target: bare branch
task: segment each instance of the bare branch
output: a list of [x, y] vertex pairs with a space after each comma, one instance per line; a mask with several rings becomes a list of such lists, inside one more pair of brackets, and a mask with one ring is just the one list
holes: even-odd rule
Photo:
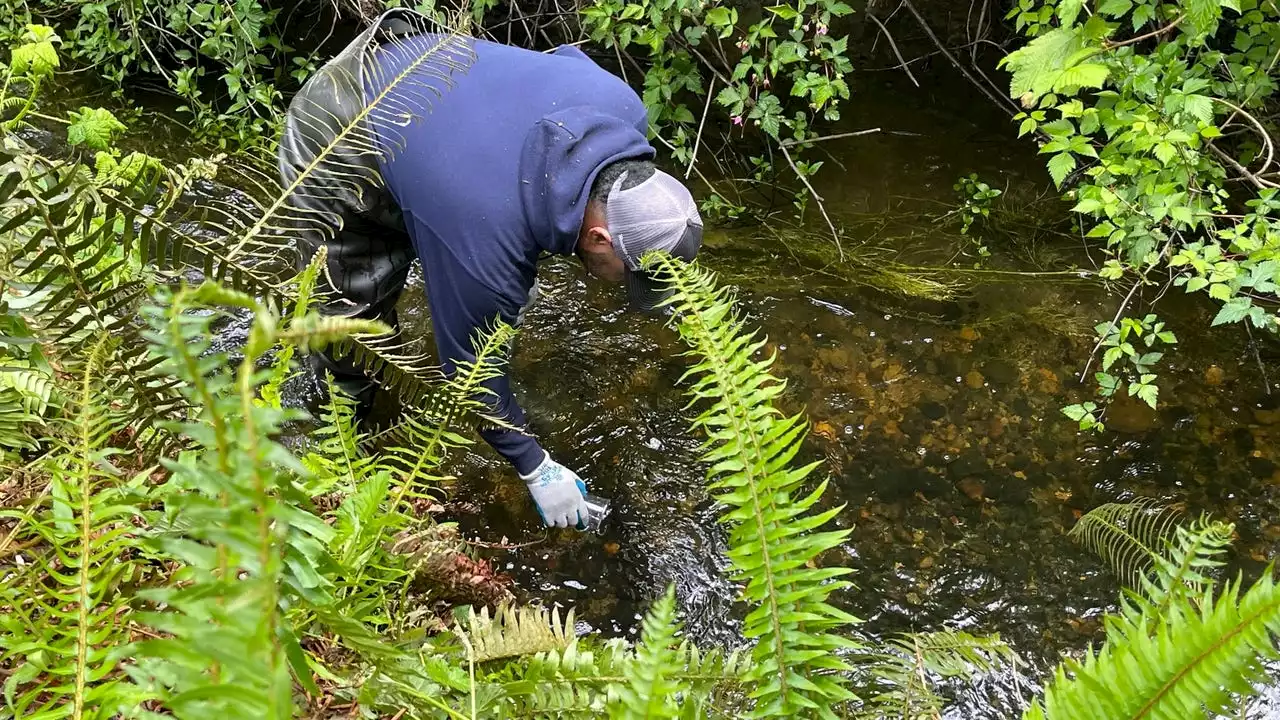
[[844, 262], [844, 255], [839, 235], [824, 206], [822, 197], [818, 194], [804, 174], [797, 167], [785, 145], [779, 145], [779, 148], [792, 169], [800, 179], [816, 202], [819, 209], [831, 232], [838, 251], [840, 260]]

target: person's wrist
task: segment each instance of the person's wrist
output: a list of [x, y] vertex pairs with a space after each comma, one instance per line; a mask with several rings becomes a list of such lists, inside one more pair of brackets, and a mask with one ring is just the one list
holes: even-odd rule
[[549, 453], [543, 450], [540, 461], [527, 473], [520, 473], [517, 467], [517, 474], [521, 480], [528, 484], [537, 478], [542, 470], [551, 460]]

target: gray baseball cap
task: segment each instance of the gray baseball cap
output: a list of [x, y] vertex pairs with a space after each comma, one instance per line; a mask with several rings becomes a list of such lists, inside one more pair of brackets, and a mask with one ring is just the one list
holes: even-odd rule
[[702, 245], [703, 224], [693, 197], [683, 183], [661, 170], [656, 170], [652, 175], [635, 186], [624, 189], [625, 173], [615, 182], [608, 195], [606, 206], [606, 219], [610, 234], [616, 240], [616, 249], [625, 265], [628, 297], [633, 306], [645, 311], [652, 311], [673, 292], [664, 282], [641, 269], [640, 259], [650, 251], [661, 250], [687, 261], [693, 261]]

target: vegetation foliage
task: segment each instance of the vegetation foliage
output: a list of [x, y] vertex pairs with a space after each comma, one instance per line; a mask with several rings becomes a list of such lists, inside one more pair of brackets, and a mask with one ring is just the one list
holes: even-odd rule
[[[59, 63], [53, 28], [29, 26], [5, 68], [0, 233], [5, 379], [0, 385], [0, 446], [7, 469], [39, 479], [23, 506], [0, 509], [0, 671], [5, 675], [0, 717], [294, 717], [337, 700], [367, 714], [406, 718], [545, 717], [940, 717], [946, 702], [935, 687], [1017, 661], [1001, 641], [946, 630], [878, 640], [861, 636], [857, 619], [839, 608], [849, 570], [825, 562], [849, 532], [833, 526], [842, 509], [822, 503], [826, 485], [801, 458], [805, 418], [781, 413], [773, 403], [785, 387], [729, 291], [706, 269], [657, 254], [645, 261], [674, 287], [672, 325], [689, 347], [687, 390], [712, 492], [723, 509], [731, 567], [745, 606], [744, 649], [701, 649], [683, 637], [673, 592], [654, 600], [638, 644], [575, 635], [571, 612], [513, 606], [446, 525], [416, 511], [442, 489], [444, 464], [488, 409], [478, 389], [501, 368], [513, 331], [501, 324], [475, 338], [476, 359], [446, 378], [380, 324], [322, 316], [325, 253], [317, 252], [302, 271], [281, 250], [325, 231], [329, 219], [310, 213], [298, 197], [334, 181], [341, 158], [395, 151], [369, 141], [366, 124], [430, 109], [422, 98], [442, 88], [411, 88], [390, 77], [358, 119], [331, 129], [335, 141], [282, 186], [252, 157], [171, 167], [114, 149], [123, 124], [101, 108], [78, 109], [67, 120], [69, 158], [46, 158], [11, 132], [29, 118], [42, 83]], [[1250, 105], [1215, 74], [1229, 53], [1202, 69], [1213, 81], [1148, 107], [1147, 86], [1125, 84], [1078, 113], [1067, 95], [1119, 79], [1110, 62], [1177, 62], [1177, 54], [1139, 59], [1142, 42], [1175, 43], [1201, 61], [1220, 16], [1220, 4], [1054, 3], [1048, 15], [1028, 0], [1017, 17], [1037, 39], [1008, 61], [1036, 132], [1072, 128], [1053, 160], [1065, 181], [1067, 160], [1097, 156], [1096, 199], [1125, 192], [1144, 212], [1090, 207], [1126, 233], [1114, 241], [1117, 269], [1144, 273], [1161, 261], [1190, 281], [1198, 265], [1173, 260], [1194, 245], [1191, 225], [1219, 243], [1219, 253], [1194, 251], [1206, 264], [1205, 287], [1220, 283], [1253, 311], [1269, 286], [1211, 273], [1267, 272], [1267, 215], [1197, 214], [1226, 191], [1166, 170], [1214, 137], [1196, 94], [1207, 87]], [[1276, 653], [1280, 597], [1269, 570], [1251, 585], [1217, 579], [1233, 528], [1204, 519], [1178, 526], [1158, 507], [1106, 506], [1084, 517], [1073, 534], [1103, 555], [1131, 586], [1105, 624], [1105, 642], [1060, 666], [1026, 718], [1193, 717], [1239, 709]], [[820, 69], [827, 84], [843, 71], [825, 24], [846, 10], [837, 4], [778, 10], [754, 28], [740, 68], [718, 98], [780, 141], [808, 138], [810, 116], [774, 113], [773, 81], [784, 77], [815, 112], [829, 113], [841, 91], [805, 81]], [[304, 354], [342, 342], [406, 395], [413, 409], [376, 445], [354, 423], [354, 402], [331, 387], [309, 447], [291, 451], [281, 442], [286, 429], [310, 417], [283, 404], [281, 389]], [[683, 8], [623, 5], [591, 20], [623, 48], [639, 43], [667, 63], [733, 35], [737, 19], [724, 7], [707, 8], [702, 33], [669, 22], [675, 37], [647, 30]], [[1132, 365], [1128, 392], [1143, 398], [1154, 345], [1175, 343], [1155, 318], [1117, 320], [1102, 336], [1105, 372]], [[164, 18], [228, 36], [203, 52], [223, 63], [261, 50], [234, 27], [260, 7], [244, 1], [228, 8], [197, 5]], [[68, 6], [82, 13], [74, 42], [108, 46], [125, 1]], [[1156, 139], [1146, 147], [1160, 168], [1126, 158], [1152, 123], [1165, 133], [1169, 119], [1196, 123], [1197, 140]], [[216, 175], [248, 194], [192, 203], [188, 189]], [[419, 62], [448, 73], [465, 65], [465, 57], [434, 46], [417, 48]], [[218, 323], [247, 321], [247, 341], [232, 353], [211, 343]], [[1124, 18], [1134, 33], [1163, 20], [1159, 34], [1130, 43], [1100, 17]], [[1167, 191], [1195, 210], [1157, 215], [1150, 204]], [[120, 63], [146, 63], [147, 45], [113, 38], [138, 54]], [[974, 215], [993, 195], [973, 182]]]
[[[1243, 323], [1253, 330], [1274, 334], [1280, 326], [1276, 308], [1280, 277], [1276, 157], [1269, 127], [1280, 51], [1280, 8], [1266, 0], [1101, 0], [1020, 0], [1008, 15], [1030, 40], [1003, 61], [1012, 74], [1010, 93], [1022, 103], [1019, 134], [1035, 135], [1053, 180], [1074, 203], [1088, 237], [1100, 243], [1108, 253], [1103, 278], [1134, 283], [1129, 298], [1145, 287], [1157, 295], [1178, 286], [1186, 293], [1204, 293], [1220, 304], [1212, 325]], [[1125, 352], [1138, 363], [1130, 375], [1096, 374], [1101, 398], [1110, 398], [1121, 385], [1155, 407], [1157, 372], [1144, 359], [1161, 353]], [[1114, 322], [1098, 327], [1100, 345], [1119, 334], [1119, 342], [1106, 346], [1109, 357], [1125, 344], [1129, 331], [1159, 323], [1154, 317], [1122, 319], [1123, 305]], [[1065, 410], [1084, 427], [1101, 427], [1101, 410], [1093, 402]]]

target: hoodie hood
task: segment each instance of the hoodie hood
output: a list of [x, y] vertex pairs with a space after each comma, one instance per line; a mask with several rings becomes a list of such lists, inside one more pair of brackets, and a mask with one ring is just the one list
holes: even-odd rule
[[633, 120], [623, 119], [590, 106], [567, 107], [545, 116], [531, 129], [525, 140], [520, 161], [520, 194], [531, 234], [543, 250], [556, 254], [571, 254], [575, 249], [591, 188], [599, 171], [612, 162], [625, 159], [652, 159], [657, 154]]

